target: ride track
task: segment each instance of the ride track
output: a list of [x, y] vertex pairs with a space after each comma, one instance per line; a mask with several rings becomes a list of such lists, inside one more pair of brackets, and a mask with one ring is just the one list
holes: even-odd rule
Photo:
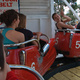
[[[46, 72], [46, 74], [43, 76], [45, 80], [65, 80], [65, 79], [63, 79], [63, 76], [65, 77], [68, 76], [67, 74], [66, 75], [65, 74], [63, 75], [62, 72], [68, 70], [68, 69], [73, 69], [73, 68], [80, 66], [80, 59], [78, 58], [75, 59], [75, 58], [66, 58], [66, 57], [58, 58], [54, 61], [53, 65], [50, 67], [50, 70]], [[71, 78], [71, 80], [72, 80], [73, 77], [75, 77], [75, 75], [72, 77], [71, 75], [73, 75], [73, 73], [71, 73], [71, 75], [69, 75], [70, 78]], [[77, 73], [80, 73], [79, 71], [80, 71], [79, 69], [78, 72], [76, 72], [75, 74]], [[62, 75], [62, 76], [56, 76], [56, 75]], [[68, 79], [66, 78], [68, 80], [70, 80], [70, 79]], [[75, 70], [76, 71], [76, 70]], [[74, 80], [74, 79], [73, 80]]]

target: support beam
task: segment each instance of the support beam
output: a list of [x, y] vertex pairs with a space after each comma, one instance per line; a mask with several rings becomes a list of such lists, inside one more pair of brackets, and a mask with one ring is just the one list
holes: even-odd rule
[[74, 10], [67, 1], [68, 0], [62, 0], [70, 9], [76, 17], [80, 23], [80, 18]]
[[51, 30], [52, 36], [54, 39], [55, 35], [55, 24], [53, 20], [52, 19], [52, 15], [54, 12], [54, 0], [50, 0], [50, 17], [51, 21], [50, 19], [51, 25]]

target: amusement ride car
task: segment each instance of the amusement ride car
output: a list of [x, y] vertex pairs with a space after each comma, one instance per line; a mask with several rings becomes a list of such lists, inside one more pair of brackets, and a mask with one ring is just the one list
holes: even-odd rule
[[55, 42], [55, 47], [58, 53], [62, 53], [65, 57], [75, 58], [80, 57], [80, 33], [75, 33], [78, 31], [80, 31], [79, 29], [71, 29], [73, 30], [69, 29], [65, 29], [63, 30], [57, 30], [55, 37], [56, 43]]
[[[34, 39], [27, 41], [26, 41], [22, 43], [15, 44], [5, 45], [3, 46], [9, 47], [14, 46], [18, 46], [24, 44], [26, 44], [33, 41], [37, 41], [38, 42], [39, 46], [38, 47], [34, 45], [29, 46], [27, 47], [16, 49], [8, 49], [7, 54], [6, 60], [8, 64], [13, 64], [11, 65], [15, 64], [13, 65], [19, 65], [20, 66], [21, 65], [31, 67], [31, 69], [38, 71], [41, 75], [44, 75], [48, 70], [55, 60], [56, 58], [56, 51], [54, 47], [55, 43], [55, 39], [54, 38], [50, 38], [52, 39], [44, 40], [42, 39], [41, 43], [39, 43], [40, 42], [36, 39]], [[25, 70], [22, 71], [24, 72], [18, 72], [14, 70], [15, 73], [20, 73], [17, 75], [22, 75], [20, 74], [25, 73]], [[40, 45], [44, 45], [42, 46], [40, 48]], [[48, 38], [47, 35], [46, 37]], [[44, 34], [43, 36], [45, 36]], [[21, 78], [20, 80], [22, 80]], [[24, 78], [23, 80], [25, 80]]]

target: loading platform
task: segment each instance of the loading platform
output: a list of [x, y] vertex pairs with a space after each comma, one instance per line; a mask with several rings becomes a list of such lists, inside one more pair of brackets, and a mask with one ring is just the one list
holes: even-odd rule
[[80, 66], [73, 68], [66, 70], [65, 70], [54, 75], [49, 79], [47, 80], [80, 80]]
[[[62, 57], [64, 58], [59, 58], [55, 60], [54, 64], [51, 66], [51, 70], [50, 70], [44, 75], [44, 79], [47, 80], [80, 80], [80, 58], [74, 58], [76, 59], [72, 58], [74, 59], [70, 58]], [[59, 65], [56, 64], [61, 64]], [[62, 63], [63, 63], [63, 64], [62, 65]], [[56, 66], [57, 66], [57, 67], [56, 68]]]

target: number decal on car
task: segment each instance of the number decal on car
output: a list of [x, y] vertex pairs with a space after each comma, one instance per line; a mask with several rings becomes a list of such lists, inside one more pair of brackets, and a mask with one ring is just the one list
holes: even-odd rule
[[57, 45], [58, 43], [59, 38], [57, 36], [55, 44]]
[[35, 69], [35, 63], [34, 61], [31, 65], [31, 68], [34, 69]]
[[75, 48], [78, 49], [80, 48], [80, 41], [76, 41], [76, 45]]

